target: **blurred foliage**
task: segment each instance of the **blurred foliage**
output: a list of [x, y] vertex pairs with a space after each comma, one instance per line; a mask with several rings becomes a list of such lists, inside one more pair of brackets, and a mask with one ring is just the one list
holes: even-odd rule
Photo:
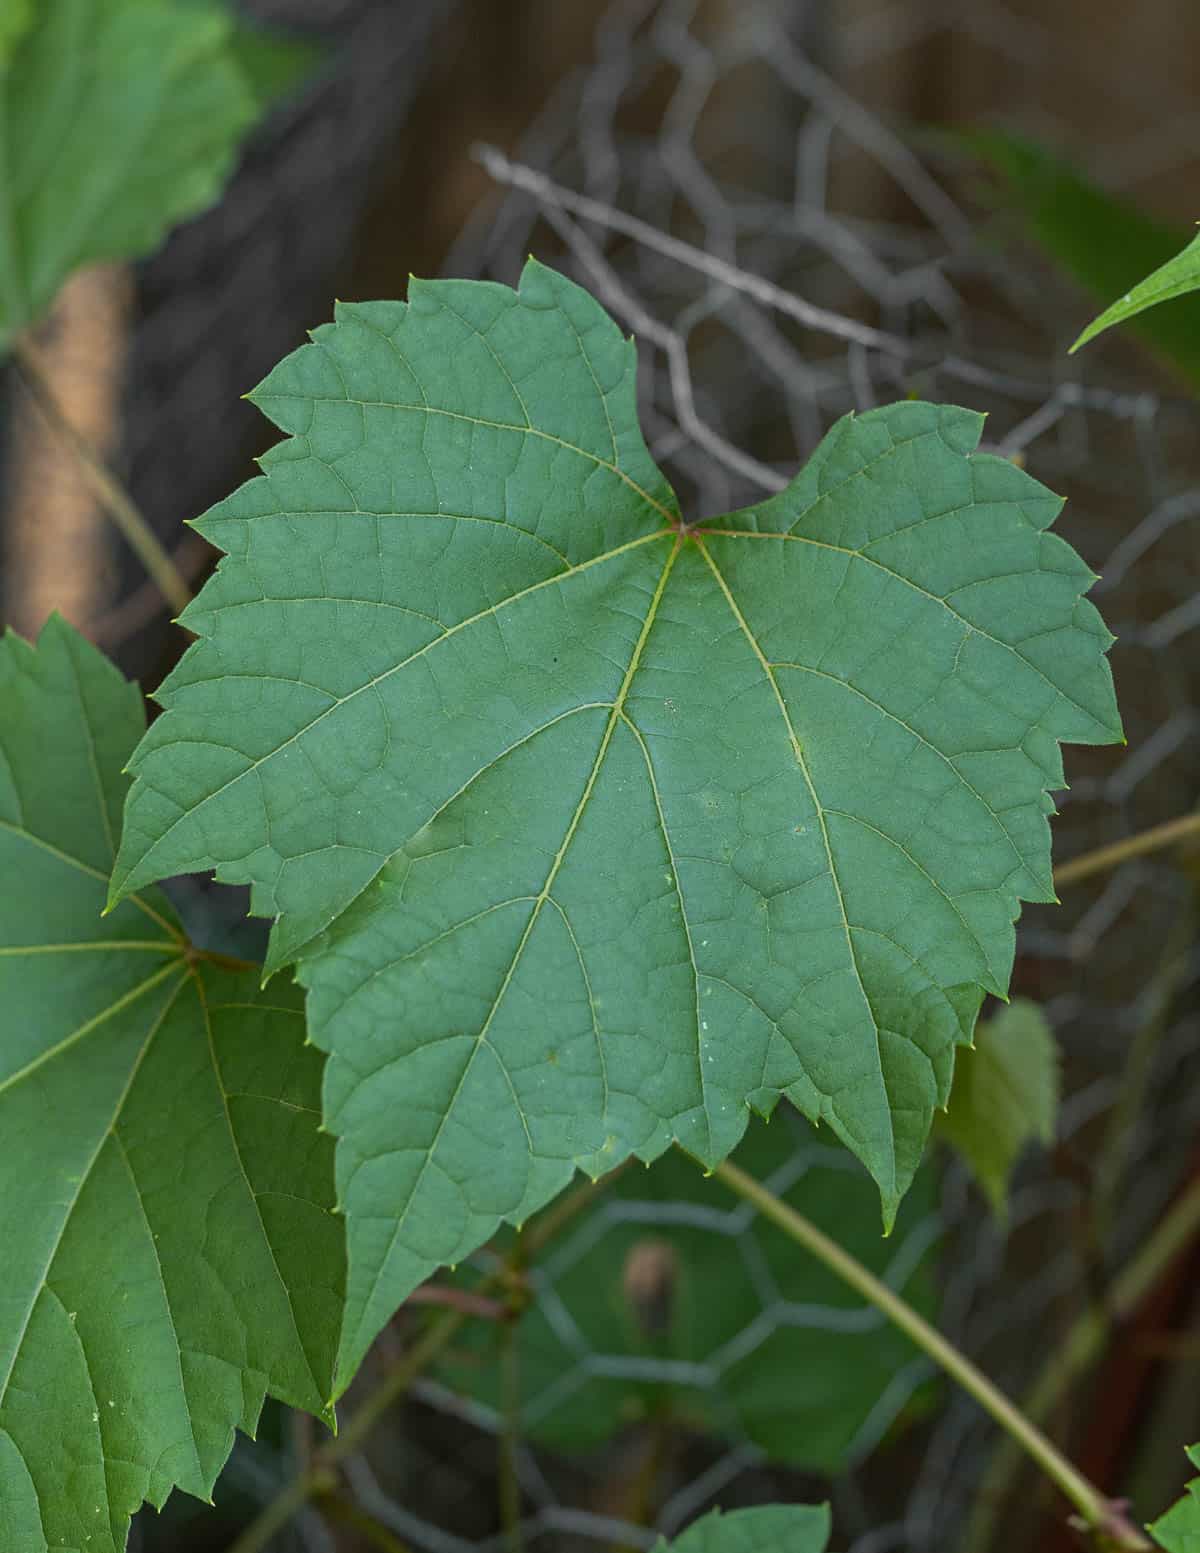
[[[617, 1178], [535, 1279], [532, 1303], [520, 1318], [517, 1343], [524, 1432], [558, 1450], [598, 1447], [625, 1426], [653, 1418], [737, 1438], [744, 1434], [779, 1462], [832, 1473], [873, 1444], [892, 1422], [911, 1388], [892, 1384], [917, 1355], [909, 1341], [782, 1231], [736, 1207], [689, 1157], [675, 1149], [646, 1169], [634, 1165]], [[816, 1143], [812, 1129], [785, 1105], [770, 1125], [756, 1119], [733, 1158], [895, 1287], [928, 1318], [935, 1311], [931, 1224], [935, 1185], [929, 1168], [922, 1169], [901, 1208], [893, 1237], [880, 1235], [878, 1197], [870, 1178], [845, 1149]], [[500, 1340], [495, 1324], [474, 1323], [440, 1377], [493, 1408], [501, 1407]], [[462, 1269], [458, 1280], [468, 1286], [477, 1281], [477, 1270]], [[788, 1177], [788, 1163], [799, 1159], [802, 1169]]]
[[954, 1082], [948, 1110], [935, 1123], [941, 1136], [962, 1156], [980, 1184], [998, 1218], [1007, 1218], [1009, 1180], [1020, 1153], [1034, 1140], [1049, 1145], [1055, 1136], [1059, 1099], [1059, 1054], [1052, 1029], [1039, 1007], [1029, 1000], [1017, 999], [977, 1027], [974, 1046], [957, 1053]]
[[138, 257], [156, 248], [171, 228], [219, 198], [243, 140], [276, 97], [293, 86], [314, 65], [314, 51], [237, 24], [227, 6], [203, 0], [63, 0], [34, 8], [9, 0], [0, 16], [0, 141], [6, 158], [0, 196], [0, 348], [19, 330], [43, 316], [68, 275], [86, 264]]

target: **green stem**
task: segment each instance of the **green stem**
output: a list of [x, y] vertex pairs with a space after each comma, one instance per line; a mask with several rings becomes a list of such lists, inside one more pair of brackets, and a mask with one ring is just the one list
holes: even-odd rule
[[142, 513], [90, 443], [70, 421], [59, 402], [37, 348], [28, 337], [18, 335], [11, 347], [21, 381], [51, 428], [70, 449], [88, 486], [136, 554], [164, 597], [179, 614], [191, 600], [191, 591], [184, 577]]
[[714, 1173], [735, 1193], [744, 1198], [873, 1305], [969, 1393], [1040, 1467], [1075, 1507], [1087, 1528], [1114, 1548], [1139, 1552], [1154, 1547], [1121, 1513], [1120, 1507], [1105, 1497], [1062, 1454], [1027, 1415], [1012, 1403], [972, 1362], [891, 1289], [831, 1238], [739, 1167], [726, 1160]]
[[1058, 866], [1053, 873], [1055, 886], [1071, 884], [1097, 873], [1109, 870], [1128, 860], [1192, 838], [1200, 839], [1200, 810], [1156, 826], [1112, 844], [1098, 848]]
[[411, 1549], [373, 1517], [352, 1503], [333, 1493], [321, 1493], [316, 1498], [316, 1507], [328, 1517], [355, 1529], [370, 1546], [379, 1549], [384, 1553], [411, 1553]]
[[[262, 1553], [272, 1539], [310, 1499], [336, 1486], [335, 1468], [363, 1445], [379, 1420], [409, 1388], [413, 1381], [439, 1357], [470, 1317], [466, 1308], [449, 1309], [432, 1324], [350, 1417], [341, 1433], [316, 1453], [312, 1467], [291, 1481], [232, 1544], [227, 1553]], [[569, 1193], [539, 1217], [522, 1236], [518, 1251], [481, 1282], [478, 1293], [493, 1293], [511, 1282], [514, 1272], [614, 1180], [617, 1170], [598, 1181], [586, 1182]]]
[[[1200, 1236], [1200, 1176], [1189, 1184], [1116, 1277], [1102, 1306], [1092, 1305], [1078, 1317], [1062, 1343], [1057, 1344], [1047, 1365], [1022, 1403], [1024, 1414], [1036, 1424], [1044, 1422], [1060, 1403], [1073, 1382], [1096, 1362], [1107, 1344], [1114, 1325], [1130, 1317], [1171, 1267], [1179, 1255]], [[1009, 1492], [1022, 1457], [1015, 1441], [1007, 1438], [996, 1449], [976, 1495], [975, 1507], [962, 1545], [963, 1553], [980, 1553], [990, 1545], [992, 1526]]]
[[500, 1358], [503, 1417], [499, 1440], [498, 1462], [500, 1519], [508, 1553], [523, 1553], [523, 1538], [521, 1522], [521, 1494], [518, 1457], [521, 1424], [520, 1415], [520, 1379], [517, 1319], [512, 1319], [502, 1329]]

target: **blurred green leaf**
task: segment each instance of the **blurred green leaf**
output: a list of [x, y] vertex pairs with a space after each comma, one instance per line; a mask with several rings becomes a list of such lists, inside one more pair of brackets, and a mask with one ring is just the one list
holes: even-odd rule
[[230, 50], [252, 91], [261, 112], [266, 113], [276, 104], [293, 93], [312, 76], [326, 58], [326, 50], [310, 42], [239, 23], [231, 37]]
[[[1132, 202], [1103, 190], [1068, 163], [1033, 141], [998, 130], [953, 131], [948, 140], [976, 155], [1003, 179], [1010, 197], [1023, 215], [1032, 238], [1085, 288], [1103, 300], [1125, 293], [1177, 256], [1189, 232], [1149, 217]], [[1153, 313], [1138, 317], [1132, 328], [1163, 360], [1195, 384], [1200, 383], [1200, 297], [1178, 297]], [[1116, 319], [1105, 314], [1083, 333], [1074, 348]]]
[[311, 51], [235, 26], [227, 6], [209, 0], [56, 0], [29, 13], [21, 0], [0, 19], [0, 237], [0, 347], [46, 311], [69, 274], [88, 263], [136, 258], [155, 248], [173, 226], [218, 199], [242, 141], [271, 100], [312, 63]]
[[695, 1522], [669, 1544], [660, 1538], [654, 1553], [825, 1553], [831, 1528], [829, 1506], [815, 1506], [775, 1504], [725, 1513], [716, 1509]]
[[[521, 1319], [518, 1341], [523, 1431], [553, 1448], [582, 1450], [598, 1446], [626, 1425], [668, 1415], [681, 1424], [752, 1440], [776, 1460], [831, 1473], [874, 1444], [903, 1406], [911, 1388], [895, 1382], [917, 1352], [884, 1318], [772, 1225], [753, 1216], [677, 1149], [648, 1168], [626, 1170], [534, 1274], [534, 1302]], [[928, 1170], [919, 1173], [889, 1240], [879, 1234], [878, 1207], [869, 1177], [845, 1150], [818, 1143], [812, 1129], [791, 1111], [781, 1111], [771, 1125], [755, 1120], [734, 1158], [896, 1287], [927, 1316], [933, 1315], [933, 1181]], [[497, 1330], [477, 1323], [441, 1372], [442, 1379], [495, 1409], [501, 1404]], [[478, 1275], [465, 1268], [458, 1277], [469, 1286]]]
[[[1147, 1529], [1156, 1541], [1168, 1553], [1200, 1553], [1200, 1479], [1193, 1479], [1183, 1497]], [[1187, 1455], [1194, 1466], [1200, 1469], [1200, 1445], [1194, 1445], [1187, 1450]]]
[[1059, 1056], [1053, 1032], [1038, 1005], [1019, 998], [977, 1027], [974, 1047], [958, 1052], [949, 1109], [938, 1121], [938, 1132], [965, 1159], [1000, 1219], [1007, 1217], [1009, 1178], [1020, 1154], [1032, 1140], [1050, 1144], [1055, 1134], [1059, 1101]]

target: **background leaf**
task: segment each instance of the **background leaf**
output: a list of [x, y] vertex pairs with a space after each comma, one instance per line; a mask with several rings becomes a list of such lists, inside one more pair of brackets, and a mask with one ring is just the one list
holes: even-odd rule
[[62, 621], [48, 623], [35, 649], [11, 633], [0, 644], [0, 871], [19, 885], [0, 896], [0, 1245], [0, 1525], [5, 1553], [43, 1553], [47, 1548], [109, 1553], [124, 1549], [130, 1516], [145, 1499], [160, 1507], [173, 1485], [207, 1499], [238, 1427], [252, 1432], [266, 1391], [317, 1413], [327, 1408], [340, 1322], [344, 1257], [342, 1226], [334, 1216], [332, 1143], [318, 1134], [321, 1059], [306, 1045], [299, 994], [280, 980], [262, 996], [255, 973], [227, 970], [193, 955], [159, 892], [137, 895], [99, 919], [126, 782], [120, 768], [144, 726], [140, 694]]
[[[597, 1447], [625, 1427], [651, 1418], [755, 1443], [774, 1460], [831, 1474], [872, 1446], [911, 1398], [922, 1364], [915, 1349], [895, 1328], [774, 1226], [749, 1212], [675, 1149], [649, 1167], [624, 1172], [532, 1273], [532, 1304], [520, 1318], [517, 1349], [522, 1433], [557, 1451]], [[843, 1149], [821, 1145], [795, 1113], [784, 1110], [769, 1124], [754, 1122], [734, 1155], [742, 1168], [764, 1181], [930, 1317], [935, 1309], [932, 1263], [936, 1226], [932, 1175], [922, 1170], [902, 1206], [893, 1237], [879, 1236], [877, 1195], [868, 1177]], [[465, 1331], [441, 1373], [446, 1382], [499, 1413], [504, 1392], [498, 1366], [501, 1337], [495, 1326], [477, 1322]]]
[[959, 1052], [948, 1111], [938, 1119], [939, 1132], [967, 1162], [999, 1218], [1006, 1217], [1010, 1176], [1022, 1150], [1031, 1142], [1053, 1143], [1059, 1103], [1059, 1057], [1054, 1035], [1039, 1006], [1029, 1000], [1017, 999], [977, 1026], [974, 1049]]
[[[1169, 1553], [1200, 1553], [1200, 1477], [1190, 1483], [1184, 1496], [1161, 1517], [1148, 1528], [1157, 1543]], [[1200, 1470], [1200, 1444], [1188, 1449], [1187, 1455], [1194, 1466]]]
[[[1174, 258], [1188, 239], [1188, 231], [1152, 218], [1128, 199], [1109, 193], [1038, 142], [1002, 131], [973, 129], [949, 134], [950, 143], [967, 148], [1003, 177], [1008, 194], [1026, 220], [1031, 236], [1086, 289], [1104, 302], [1137, 286], [1150, 273]], [[1194, 384], [1200, 384], [1200, 299], [1183, 299], [1154, 314], [1138, 318], [1132, 327], [1163, 361], [1185, 375]], [[1099, 319], [1077, 339], [1074, 349], [1100, 330]]]
[[[90, 262], [137, 257], [156, 247], [171, 226], [214, 202], [233, 165], [238, 146], [264, 106], [257, 83], [265, 56], [261, 44], [236, 31], [225, 6], [187, 0], [56, 0], [37, 7], [33, 24], [19, 30], [0, 84], [0, 343], [44, 313], [69, 273]], [[297, 57], [273, 54], [276, 86], [280, 67], [294, 72]], [[248, 45], [260, 68], [248, 72], [243, 50]]]
[[954, 1045], [969, 1040], [983, 992], [1007, 987], [1020, 899], [1052, 900], [1047, 790], [1064, 785], [1058, 741], [1111, 742], [1120, 737], [1100, 618], [1081, 596], [1094, 577], [1050, 527], [1062, 502], [1006, 460], [974, 454], [982, 418], [967, 411], [912, 402], [839, 421], [792, 484], [771, 500], [685, 532], [637, 428], [634, 349], [586, 292], [531, 260], [517, 292], [485, 282], [413, 283], [409, 302], [346, 305], [253, 396], [289, 435], [250, 482], [198, 525], [228, 557], [183, 618], [200, 637], [158, 693], [166, 710], [140, 746], [112, 898], [168, 873], [207, 870], [252, 885], [252, 910], [277, 917], [267, 964], [300, 959], [312, 1038], [331, 1054], [324, 1094], [351, 1236], [350, 1290], [339, 1386], [410, 1288], [551, 1198], [579, 1167], [600, 1174], [630, 1154], [654, 1159], [672, 1140], [713, 1166], [781, 1093], [848, 1143], [875, 1176], [890, 1223], [950, 1087]]
[[326, 56], [322, 48], [304, 39], [238, 22], [231, 35], [230, 51], [252, 92], [260, 111], [265, 114], [279, 102], [295, 92], [320, 67]]
[[716, 1509], [702, 1517], [669, 1544], [660, 1539], [655, 1553], [825, 1553], [831, 1528], [828, 1506], [771, 1505], [725, 1513]]

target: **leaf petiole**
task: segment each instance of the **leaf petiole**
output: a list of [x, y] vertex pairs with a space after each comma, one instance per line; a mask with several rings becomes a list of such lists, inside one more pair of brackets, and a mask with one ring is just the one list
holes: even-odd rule
[[1154, 1547], [1124, 1514], [1121, 1505], [1108, 1499], [1066, 1459], [1042, 1431], [963, 1354], [892, 1289], [810, 1221], [739, 1167], [727, 1161], [715, 1168], [714, 1175], [825, 1264], [836, 1275], [870, 1302], [957, 1382], [1014, 1438], [1077, 1510], [1088, 1530], [1103, 1540], [1102, 1545], [1129, 1553]]

